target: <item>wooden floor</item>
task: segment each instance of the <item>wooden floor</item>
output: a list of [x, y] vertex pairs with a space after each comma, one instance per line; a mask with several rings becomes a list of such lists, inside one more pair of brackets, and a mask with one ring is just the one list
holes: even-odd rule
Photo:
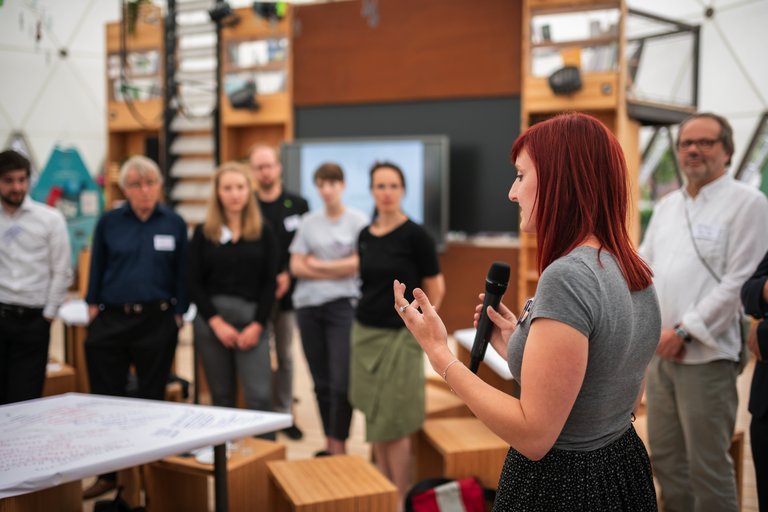
[[[312, 382], [298, 338], [294, 345], [295, 397], [294, 414], [296, 423], [304, 433], [304, 439], [295, 442], [282, 435], [278, 435], [278, 440], [286, 444], [287, 459], [299, 459], [312, 457], [315, 452], [324, 448], [324, 439], [312, 388]], [[743, 430], [747, 441], [744, 456], [743, 512], [758, 512], [754, 471], [749, 443], [749, 425], [750, 417], [746, 407], [753, 367], [753, 362], [739, 378], [738, 386], [740, 400], [737, 419], [737, 430]], [[177, 353], [177, 373], [189, 381], [193, 380], [191, 328], [187, 326], [181, 331], [179, 347]], [[359, 411], [355, 411], [348, 446], [348, 452], [362, 456], [366, 458], [370, 457], [370, 446], [364, 441], [364, 419]], [[52, 342], [52, 354], [58, 354], [64, 352], [60, 347], [61, 342], [59, 336], [54, 336]], [[83, 510], [88, 512], [92, 510], [93, 500], [85, 503]], [[427, 364], [427, 372], [433, 372]]]

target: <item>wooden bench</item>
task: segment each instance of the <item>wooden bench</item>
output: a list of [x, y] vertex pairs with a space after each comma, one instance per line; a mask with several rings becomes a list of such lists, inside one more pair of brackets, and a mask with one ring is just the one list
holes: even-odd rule
[[416, 449], [416, 481], [438, 477], [457, 479], [473, 476], [478, 478], [486, 488], [496, 489], [509, 445], [493, 433], [479, 419], [472, 417], [463, 418], [443, 418], [426, 420], [420, 432]]
[[357, 512], [362, 511], [393, 512], [398, 510], [397, 488], [368, 462], [358, 456], [340, 455], [302, 460], [268, 462], [270, 511], [275, 512]]
[[[192, 457], [173, 456], [144, 466], [147, 511], [183, 510], [187, 512], [207, 512], [214, 499], [209, 494], [208, 478], [213, 478], [213, 465], [199, 463]], [[227, 465], [228, 500], [230, 510], [237, 511], [260, 510], [270, 510], [268, 503], [268, 482], [266, 465], [268, 461], [281, 460], [285, 458], [285, 446], [275, 442], [252, 438], [243, 438], [235, 443], [236, 449], [230, 452]]]

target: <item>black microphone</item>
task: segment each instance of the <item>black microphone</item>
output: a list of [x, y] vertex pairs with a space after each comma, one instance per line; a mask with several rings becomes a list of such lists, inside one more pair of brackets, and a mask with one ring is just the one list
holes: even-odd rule
[[510, 266], [506, 263], [497, 261], [492, 263], [487, 275], [485, 287], [485, 295], [471, 352], [470, 369], [473, 373], [477, 373], [480, 362], [484, 359], [487, 347], [490, 340], [493, 324], [488, 317], [487, 310], [488, 306], [492, 306], [497, 311], [502, 297], [507, 288], [510, 275]]

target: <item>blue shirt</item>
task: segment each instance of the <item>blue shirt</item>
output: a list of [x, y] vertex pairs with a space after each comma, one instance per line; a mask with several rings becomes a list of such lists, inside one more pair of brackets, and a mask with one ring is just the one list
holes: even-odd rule
[[165, 300], [174, 300], [176, 314], [182, 314], [187, 310], [189, 303], [186, 285], [187, 230], [184, 220], [167, 206], [158, 205], [146, 221], [141, 221], [129, 206], [125, 205], [105, 213], [98, 222], [93, 237], [88, 292], [85, 299], [88, 304], [101, 304], [114, 305], [155, 302]]

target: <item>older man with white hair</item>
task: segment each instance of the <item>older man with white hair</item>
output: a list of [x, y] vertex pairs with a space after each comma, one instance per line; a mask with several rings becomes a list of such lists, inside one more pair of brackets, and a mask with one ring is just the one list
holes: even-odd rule
[[[85, 346], [91, 393], [125, 397], [129, 366], [135, 366], [138, 385], [137, 397], [162, 400], [175, 354], [181, 317], [188, 307], [186, 275], [187, 229], [184, 219], [161, 203], [162, 176], [156, 164], [144, 156], [135, 156], [124, 162], [119, 175], [119, 185], [127, 199], [127, 203], [104, 214], [98, 222], [93, 238], [89, 283], [86, 299], [91, 320]], [[87, 500], [115, 488], [114, 475], [103, 475], [83, 494]]]

